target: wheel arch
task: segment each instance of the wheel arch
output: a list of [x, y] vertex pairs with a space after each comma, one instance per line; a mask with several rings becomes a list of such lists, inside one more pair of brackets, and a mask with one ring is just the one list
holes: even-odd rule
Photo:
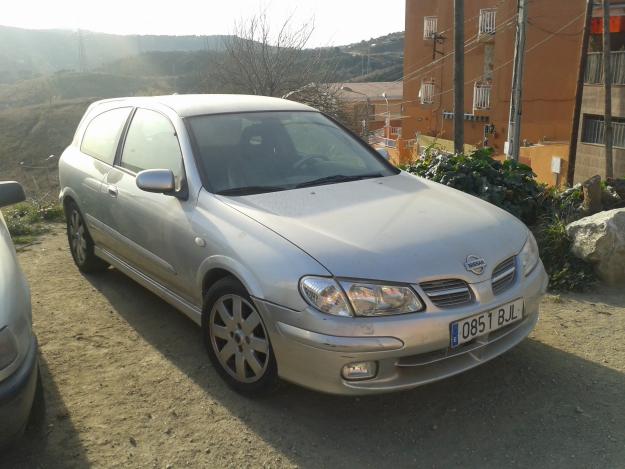
[[200, 267], [198, 275], [198, 283], [201, 290], [202, 298], [202, 302], [204, 302], [204, 298], [210, 287], [220, 280], [227, 277], [232, 277], [242, 284], [251, 297], [263, 297], [262, 289], [258, 280], [252, 273], [239, 262], [231, 258], [224, 256], [217, 255], [207, 258]]

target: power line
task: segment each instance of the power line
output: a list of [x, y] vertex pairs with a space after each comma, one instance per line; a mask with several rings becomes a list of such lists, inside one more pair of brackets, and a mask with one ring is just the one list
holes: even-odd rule
[[[406, 75], [395, 81], [394, 83], [401, 81], [411, 81], [429, 74], [437, 70], [443, 66], [443, 61], [454, 55], [455, 51], [454, 49], [447, 54], [421, 68]], [[473, 46], [464, 52], [466, 54], [480, 47], [482, 43], [478, 39], [477, 35], [465, 42], [465, 49], [470, 46]], [[496, 33], [501, 31], [509, 27], [509, 21], [515, 18], [517, 14], [515, 14], [499, 24], [493, 32]], [[415, 76], [415, 74], [420, 72], [435, 65], [437, 66], [421, 74]]]
[[[464, 23], [465, 25], [470, 22], [480, 17], [480, 14], [478, 14], [465, 20]], [[509, 0], [501, 0], [491, 9], [497, 9], [504, 3]], [[451, 27], [437, 34], [442, 35], [453, 30], [453, 25]], [[404, 79], [404, 76], [407, 76], [413, 73], [415, 71], [408, 72], [399, 79], [398, 79], [393, 82], [398, 82]], [[416, 64], [412, 66], [419, 66], [427, 61], [427, 60], [422, 61]], [[431, 65], [431, 63], [426, 65], [427, 66]], [[509, 19], [514, 18], [515, 14], [514, 16]], [[453, 50], [451, 53], [453, 54]]]
[[[526, 55], [541, 45], [550, 40], [571, 25], [580, 18], [586, 14], [584, 12], [579, 15], [575, 17], [570, 21], [556, 31], [530, 47], [526, 51]], [[511, 59], [506, 62], [493, 69], [493, 73], [511, 64], [515, 60]], [[439, 93], [433, 95], [432, 98], [439, 97], [453, 91], [453, 88], [451, 88], [446, 90]], [[468, 85], [480, 79], [481, 75], [465, 82], [464, 85]], [[406, 100], [401, 102], [400, 104], [410, 103], [419, 101], [419, 98], [414, 100]]]

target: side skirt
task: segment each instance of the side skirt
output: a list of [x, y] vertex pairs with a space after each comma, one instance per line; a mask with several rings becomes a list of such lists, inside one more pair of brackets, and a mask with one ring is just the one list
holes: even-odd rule
[[202, 312], [201, 309], [182, 298], [168, 289], [107, 250], [96, 245], [94, 249], [95, 254], [109, 263], [126, 275], [186, 315], [197, 324], [201, 325]]

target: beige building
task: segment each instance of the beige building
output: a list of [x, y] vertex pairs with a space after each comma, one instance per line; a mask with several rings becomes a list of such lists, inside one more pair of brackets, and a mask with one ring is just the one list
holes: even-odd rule
[[[583, 181], [597, 174], [605, 178], [605, 141], [604, 108], [605, 96], [603, 84], [603, 59], [602, 54], [603, 10], [599, 6], [593, 13], [590, 42], [585, 73], [584, 87], [576, 161], [574, 182]], [[614, 3], [611, 9], [611, 19], [610, 23], [612, 55], [612, 75], [613, 83], [612, 96], [614, 177], [625, 177], [625, 5]]]
[[394, 140], [400, 135], [402, 113], [403, 83], [399, 82], [378, 82], [344, 83], [338, 97], [346, 104], [354, 121], [352, 127], [359, 130], [361, 134], [365, 136], [365, 129], [368, 125], [369, 134], [385, 128], [388, 117], [389, 123], [388, 132]]

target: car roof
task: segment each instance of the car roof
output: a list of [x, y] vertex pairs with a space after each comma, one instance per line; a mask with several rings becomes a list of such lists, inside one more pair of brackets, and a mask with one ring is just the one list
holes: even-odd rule
[[251, 95], [229, 94], [176, 94], [163, 96], [116, 98], [99, 101], [94, 104], [116, 104], [138, 106], [150, 104], [159, 104], [169, 107], [181, 117], [188, 117], [200, 115], [236, 112], [283, 111], [316, 111], [316, 109], [297, 102], [278, 98]]

